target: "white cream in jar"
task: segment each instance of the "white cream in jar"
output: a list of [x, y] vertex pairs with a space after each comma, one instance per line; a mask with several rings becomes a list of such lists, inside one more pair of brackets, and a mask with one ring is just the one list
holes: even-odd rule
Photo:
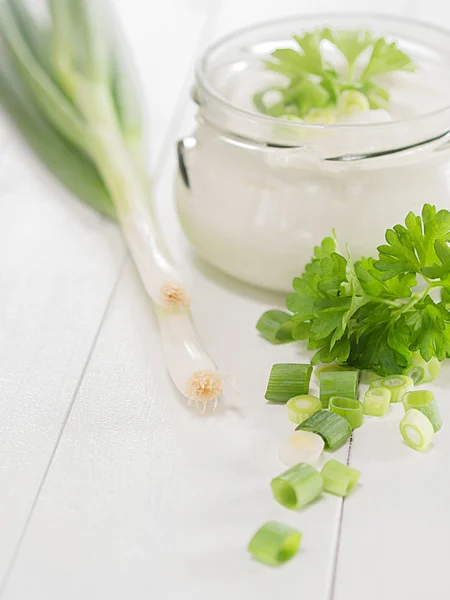
[[[199, 103], [198, 122], [195, 134], [179, 143], [181, 174], [177, 182], [177, 203], [180, 220], [188, 238], [203, 258], [225, 272], [250, 283], [274, 290], [289, 291], [294, 276], [299, 276], [312, 253], [312, 248], [334, 229], [341, 244], [349, 246], [354, 257], [373, 255], [383, 241], [386, 228], [403, 221], [409, 211], [419, 212], [425, 201], [447, 208], [450, 203], [449, 131], [450, 127], [450, 75], [446, 66], [450, 61], [450, 34], [418, 23], [382, 17], [354, 18], [327, 15], [261, 26], [238, 33], [218, 43], [205, 54], [197, 73], [196, 95]], [[293, 33], [311, 30], [326, 23], [336, 28], [367, 28], [379, 35], [391, 35], [419, 66], [417, 73], [397, 73], [383, 77], [391, 95], [389, 111], [371, 111], [351, 116], [334, 125], [313, 125], [280, 120], [256, 113], [251, 103], [252, 94], [263, 87], [267, 75], [260, 67], [262, 58], [275, 48], [284, 46]]]

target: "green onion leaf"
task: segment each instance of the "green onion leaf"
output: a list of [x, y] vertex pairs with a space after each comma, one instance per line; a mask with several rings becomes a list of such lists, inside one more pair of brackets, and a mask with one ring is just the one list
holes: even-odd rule
[[324, 439], [325, 445], [325, 449], [329, 451], [334, 451], [343, 445], [351, 437], [352, 429], [348, 421], [339, 415], [325, 410], [320, 410], [314, 414], [298, 426], [296, 430], [310, 431], [319, 435]]
[[299, 364], [284, 363], [273, 365], [267, 387], [265, 397], [269, 402], [285, 403], [291, 398], [298, 395], [306, 395], [309, 391], [310, 380], [312, 372], [312, 366], [307, 364]]
[[70, 142], [82, 149], [86, 148], [86, 134], [82, 118], [78, 111], [54, 83], [49, 75], [45, 72], [24, 41], [17, 23], [8, 3], [2, 3], [0, 7], [0, 32], [14, 61], [17, 65], [30, 88], [33, 92], [34, 96], [40, 107], [47, 117]]
[[393, 375], [393, 376], [377, 379], [371, 382], [370, 387], [372, 388], [383, 387], [389, 389], [391, 393], [391, 398], [390, 402], [393, 403], [400, 402], [405, 394], [414, 388], [414, 382], [409, 376], [401, 375]]
[[383, 416], [388, 412], [391, 399], [391, 392], [389, 389], [382, 387], [378, 387], [374, 388], [369, 388], [365, 394], [363, 404], [363, 414], [371, 416]]
[[363, 422], [363, 409], [362, 405], [358, 400], [342, 397], [332, 397], [330, 400], [330, 411], [341, 416], [347, 420], [352, 428], [353, 429], [359, 428]]
[[323, 487], [323, 483], [321, 475], [315, 468], [308, 464], [304, 463], [299, 463], [272, 480], [271, 485], [274, 498], [282, 505], [290, 509], [298, 509], [305, 506], [314, 500], [322, 493]]
[[321, 473], [324, 484], [324, 491], [341, 497], [347, 496], [358, 483], [360, 475], [359, 471], [341, 463], [335, 460], [330, 460], [323, 466]]
[[326, 371], [322, 370], [319, 375], [320, 391], [320, 399], [324, 408], [328, 407], [329, 401], [331, 397], [344, 397], [354, 399], [356, 399], [358, 394], [359, 371], [355, 370], [341, 370], [337, 371], [333, 370]]
[[97, 211], [111, 219], [116, 219], [116, 213], [110, 196], [92, 161], [61, 136], [41, 114], [36, 107], [33, 99], [27, 91], [6, 68], [6, 64], [2, 64], [0, 71], [0, 101], [21, 133], [42, 161], [61, 181], [69, 190]]
[[417, 390], [408, 392], [404, 395], [402, 401], [406, 413], [410, 409], [416, 409], [423, 413], [428, 418], [432, 425], [435, 433], [441, 429], [443, 423], [441, 418], [438, 406], [433, 393], [428, 390]]
[[275, 521], [271, 521], [263, 525], [254, 535], [250, 541], [248, 547], [249, 553], [256, 559], [261, 562], [271, 566], [277, 566], [284, 563], [293, 557], [298, 551], [300, 545], [302, 534], [295, 529], [289, 526]]
[[281, 310], [269, 310], [264, 313], [257, 322], [256, 329], [258, 330], [262, 337], [274, 344], [278, 344], [293, 341], [292, 332], [293, 324], [291, 320], [291, 315]]
[[290, 399], [286, 404], [289, 420], [296, 424], [300, 424], [313, 414], [321, 409], [321, 403], [318, 397], [310, 395], [300, 395]]
[[400, 422], [400, 432], [406, 444], [418, 451], [423, 451], [427, 449], [433, 438], [434, 434], [433, 425], [423, 413], [415, 409], [409, 409]]

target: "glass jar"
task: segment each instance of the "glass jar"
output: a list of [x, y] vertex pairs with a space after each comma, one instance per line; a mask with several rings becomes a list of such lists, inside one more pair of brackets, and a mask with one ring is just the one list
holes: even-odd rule
[[[326, 25], [338, 28], [368, 28], [375, 34], [392, 37], [421, 67], [442, 73], [450, 62], [450, 34], [437, 28], [412, 21], [381, 16], [318, 15], [313, 17], [284, 20], [243, 30], [218, 42], [206, 52], [198, 64], [194, 97], [199, 106], [195, 134], [180, 141], [178, 147], [180, 169], [177, 184], [177, 208], [183, 228], [189, 240], [203, 258], [225, 272], [247, 282], [273, 290], [288, 291], [295, 276], [299, 276], [311, 256], [313, 247], [334, 230], [339, 241], [350, 248], [354, 258], [373, 255], [383, 240], [386, 228], [402, 222], [409, 211], [419, 212], [426, 202], [450, 208], [450, 172], [449, 168], [450, 128], [450, 99], [439, 95], [437, 104], [423, 114], [391, 121], [361, 124], [319, 125], [277, 119], [255, 112], [245, 89], [254, 76], [261, 77], [261, 63], [273, 49], [289, 45], [292, 35]], [[248, 97], [238, 101], [240, 94]]]

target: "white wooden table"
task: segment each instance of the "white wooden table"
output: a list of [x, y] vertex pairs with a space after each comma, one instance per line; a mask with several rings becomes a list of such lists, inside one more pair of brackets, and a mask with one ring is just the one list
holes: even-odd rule
[[[158, 210], [172, 250], [195, 292], [194, 311], [203, 340], [224, 371], [234, 374], [243, 393], [239, 399], [229, 394], [217, 413], [200, 417], [176, 395], [161, 360], [157, 327], [148, 302], [116, 228], [74, 200], [32, 159], [3, 118], [0, 122], [0, 575], [2, 600], [189, 600], [268, 599], [280, 596], [310, 600], [440, 600], [449, 599], [450, 529], [450, 400], [446, 398], [450, 376], [448, 367], [436, 387], [446, 425], [429, 455], [416, 454], [399, 441], [398, 415], [369, 423], [355, 435], [349, 462], [362, 470], [361, 487], [344, 503], [331, 495], [300, 514], [286, 511], [272, 500], [268, 482], [282, 469], [276, 457], [279, 440], [291, 429], [280, 407], [266, 406], [262, 395], [271, 363], [302, 358], [294, 346], [273, 347], [255, 336], [254, 325], [262, 310], [281, 303], [281, 298], [236, 283], [198, 262], [189, 249], [176, 220], [172, 190], [175, 140], [192, 128], [194, 110], [188, 98], [194, 59], [209, 42], [233, 28], [292, 13], [362, 9], [360, 0], [277, 0], [116, 0], [145, 82], [151, 126], [151, 168], [155, 178]], [[272, 518], [297, 526], [304, 534], [302, 550], [296, 559], [279, 569], [268, 569], [249, 559], [244, 548], [255, 529]], [[450, 26], [450, 11], [441, 0], [373, 0], [366, 10], [407, 15]], [[350, 451], [346, 446], [337, 455], [344, 460]]]

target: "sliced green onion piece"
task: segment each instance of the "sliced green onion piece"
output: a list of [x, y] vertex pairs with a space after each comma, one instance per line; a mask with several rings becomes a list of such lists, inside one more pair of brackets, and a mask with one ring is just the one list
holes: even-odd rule
[[284, 563], [293, 557], [297, 552], [299, 548], [302, 536], [300, 532], [289, 526], [275, 521], [271, 521], [263, 525], [253, 536], [248, 545], [248, 550], [252, 556], [261, 562], [272, 566], [276, 566]]
[[337, 496], [344, 497], [348, 495], [358, 482], [360, 475], [359, 471], [335, 460], [330, 460], [323, 466], [321, 473], [323, 479], [325, 492], [333, 494]]
[[291, 320], [291, 315], [283, 311], [277, 310], [269, 310], [262, 315], [258, 321], [256, 328], [265, 339], [274, 344], [278, 344], [293, 341], [292, 334], [293, 324]]
[[337, 105], [338, 112], [342, 114], [354, 114], [360, 112], [364, 112], [370, 110], [370, 105], [369, 101], [365, 95], [355, 90], [345, 90], [340, 94]]
[[304, 116], [304, 122], [312, 124], [332, 124], [336, 123], [336, 111], [333, 109], [322, 108], [324, 109], [310, 109], [308, 113]]
[[377, 387], [373, 388], [369, 388], [365, 394], [363, 404], [363, 414], [373, 416], [383, 416], [388, 412], [391, 398], [391, 392], [389, 389], [382, 387]]
[[324, 449], [324, 441], [322, 437], [309, 431], [294, 431], [282, 444], [279, 451], [279, 457], [281, 462], [287, 466], [292, 467], [299, 463], [314, 464], [318, 461]]
[[423, 359], [419, 352], [414, 352], [411, 358], [411, 365], [407, 373], [413, 380], [415, 385], [432, 382], [432, 381], [436, 380], [440, 373], [441, 369], [441, 363], [435, 356], [428, 362]]
[[324, 364], [326, 365], [321, 365], [316, 367], [315, 372], [316, 376], [323, 372], [327, 372], [348, 371], [354, 371], [355, 369], [337, 364]]
[[416, 409], [409, 409], [400, 422], [400, 431], [403, 438], [407, 445], [416, 450], [423, 451], [428, 447], [432, 440], [434, 435], [433, 425], [423, 413]]
[[362, 405], [358, 400], [342, 397], [332, 397], [330, 400], [330, 411], [341, 416], [347, 420], [352, 428], [353, 429], [359, 428], [363, 422], [363, 409]]
[[393, 375], [393, 376], [377, 379], [371, 382], [370, 387], [372, 388], [383, 387], [389, 389], [391, 392], [391, 398], [390, 402], [393, 403], [400, 402], [405, 394], [406, 393], [413, 389], [414, 385], [413, 380], [409, 376], [401, 375]]
[[294, 121], [299, 122], [304, 122], [304, 120], [300, 117], [294, 114], [284, 114], [279, 118], [286, 120]]
[[299, 463], [272, 480], [271, 486], [274, 497], [280, 504], [288, 508], [293, 509], [301, 508], [313, 501], [322, 493], [323, 487], [323, 483], [321, 475], [315, 468], [308, 464], [304, 463]]
[[374, 380], [379, 378], [379, 375], [374, 372], [365, 370], [361, 372], [360, 379], [360, 383], [367, 385], [371, 384]]
[[289, 420], [296, 424], [300, 424], [313, 414], [321, 409], [321, 403], [318, 397], [310, 395], [300, 395], [290, 399], [286, 404]]
[[279, 403], [285, 403], [291, 398], [298, 395], [306, 395], [309, 391], [310, 380], [312, 372], [312, 366], [308, 364], [297, 364], [286, 363], [282, 364], [275, 364], [272, 368], [265, 396], [268, 401]]
[[432, 425], [435, 433], [442, 427], [442, 421], [437, 403], [436, 402], [434, 395], [430, 390], [416, 390], [404, 394], [402, 402], [406, 413], [410, 409], [416, 409], [423, 413], [428, 418]]
[[326, 371], [322, 370], [319, 375], [320, 391], [320, 398], [323, 408], [327, 408], [331, 397], [343, 397], [356, 399], [358, 394], [359, 371], [353, 370]]
[[321, 436], [325, 443], [325, 449], [329, 451], [334, 451], [343, 445], [350, 437], [352, 429], [348, 421], [339, 415], [335, 413], [324, 410], [320, 410], [314, 414], [296, 428], [296, 430], [310, 431]]

